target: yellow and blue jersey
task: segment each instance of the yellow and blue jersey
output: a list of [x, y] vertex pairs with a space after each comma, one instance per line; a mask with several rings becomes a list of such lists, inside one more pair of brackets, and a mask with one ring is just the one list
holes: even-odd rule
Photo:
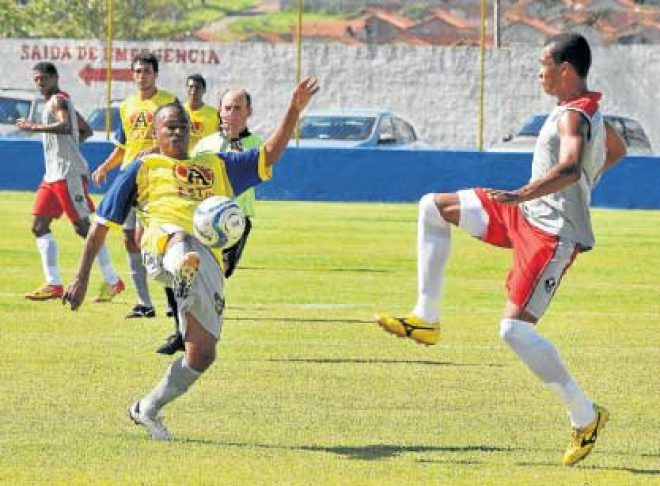
[[123, 170], [129, 163], [133, 161], [138, 153], [143, 150], [153, 148], [156, 142], [153, 136], [153, 115], [159, 107], [175, 101], [177, 97], [173, 94], [166, 91], [159, 90], [150, 98], [142, 101], [136, 92], [121, 103], [120, 108], [121, 123], [115, 135], [115, 144], [125, 150], [121, 168]]
[[[257, 148], [263, 145], [263, 140], [257, 134], [253, 134], [246, 129], [239, 135], [238, 139], [232, 139], [219, 132], [213, 134], [202, 139], [195, 147], [193, 153], [236, 151], [240, 151]], [[235, 199], [247, 217], [253, 217], [255, 214], [254, 206], [255, 198], [255, 193], [253, 188], [249, 188], [245, 192], [239, 193]]]
[[160, 227], [173, 225], [193, 235], [192, 217], [199, 202], [211, 196], [218, 195], [232, 197], [272, 177], [272, 169], [265, 166], [265, 152], [255, 149], [246, 152], [206, 153], [184, 160], [175, 159], [159, 154], [152, 154], [130, 164], [116, 179], [98, 206], [96, 220], [104, 225], [122, 225], [132, 207], [136, 206], [138, 216], [145, 229], [141, 244], [143, 250], [153, 254], [163, 254], [167, 235]]
[[200, 108], [196, 110], [192, 110], [189, 103], [185, 102], [184, 107], [189, 116], [191, 125], [190, 134], [190, 141], [189, 150], [192, 151], [198, 142], [203, 138], [214, 133], [218, 130], [219, 122], [218, 112], [216, 108], [208, 105], [204, 105]]

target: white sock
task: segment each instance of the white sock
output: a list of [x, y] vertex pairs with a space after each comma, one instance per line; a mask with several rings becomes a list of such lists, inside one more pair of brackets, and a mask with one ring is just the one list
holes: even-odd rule
[[102, 275], [105, 282], [111, 285], [115, 284], [119, 281], [119, 277], [114, 268], [106, 245], [103, 243], [99, 251], [96, 259], [100, 270]]
[[418, 258], [418, 302], [411, 313], [427, 322], [432, 323], [439, 321], [440, 313], [439, 309], [445, 271], [451, 248], [451, 227], [442, 217], [435, 203], [433, 194], [427, 194], [421, 198], [419, 205], [417, 254]]
[[163, 407], [185, 393], [189, 388], [202, 374], [189, 366], [184, 356], [181, 356], [170, 365], [162, 379], [150, 393], [140, 400], [140, 410], [149, 417], [154, 418]]
[[535, 375], [556, 392], [562, 401], [568, 408], [572, 426], [581, 428], [592, 422], [596, 417], [592, 401], [587, 398], [572, 378], [556, 349], [551, 343], [537, 332], [534, 325], [528, 322], [514, 319], [503, 319], [500, 324], [500, 335], [504, 340]]
[[134, 284], [139, 304], [149, 307], [153, 307], [150, 297], [147, 280], [146, 270], [142, 262], [142, 257], [140, 253], [128, 253], [129, 259], [129, 265], [131, 273], [131, 277]]
[[46, 234], [36, 238], [37, 247], [41, 258], [43, 272], [47, 283], [53, 285], [62, 285], [57, 260], [57, 244], [51, 232]]

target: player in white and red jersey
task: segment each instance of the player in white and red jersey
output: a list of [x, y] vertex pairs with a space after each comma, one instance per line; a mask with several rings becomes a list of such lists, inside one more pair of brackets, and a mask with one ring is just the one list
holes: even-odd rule
[[[63, 291], [57, 260], [57, 246], [50, 227], [52, 220], [66, 214], [78, 235], [85, 238], [90, 227], [89, 214], [94, 211], [94, 206], [89, 196], [87, 178], [89, 173], [87, 164], [78, 147], [80, 140], [92, 135], [91, 129], [75, 109], [69, 96], [58, 88], [58, 72], [52, 63], [42, 62], [33, 67], [34, 83], [46, 100], [41, 124], [20, 119], [16, 122], [17, 127], [25, 131], [42, 133], [44, 150], [45, 175], [37, 191], [33, 212], [32, 232], [35, 236], [43, 267], [46, 283], [35, 290], [24, 294], [28, 300], [48, 300], [62, 297]], [[97, 260], [104, 278], [106, 290], [96, 301], [108, 301], [124, 289], [124, 284], [114, 270], [107, 248], [103, 246]]]
[[594, 241], [589, 212], [590, 195], [601, 174], [625, 155], [626, 150], [622, 140], [611, 127], [605, 125], [598, 105], [601, 95], [588, 90], [586, 80], [591, 62], [591, 52], [587, 42], [581, 35], [568, 33], [555, 36], [547, 42], [541, 56], [539, 78], [544, 91], [558, 102], [541, 131], [535, 148], [530, 182], [517, 190], [477, 189], [463, 190], [456, 193], [427, 194], [420, 201], [418, 227], [418, 302], [409, 316], [398, 318], [386, 315], [377, 315], [378, 322], [387, 332], [428, 345], [436, 344], [440, 336], [439, 304], [446, 265], [450, 251], [450, 225], [459, 226], [473, 236], [493, 245], [512, 249], [513, 263], [506, 282], [507, 300], [503, 318], [500, 323], [500, 336], [539, 379], [553, 389], [567, 407], [573, 430], [568, 448], [562, 459], [563, 464], [572, 466], [591, 452], [599, 432], [608, 420], [608, 412], [588, 399], [570, 374], [554, 346], [538, 333], [535, 326], [548, 307], [564, 274], [578, 254], [593, 247]]

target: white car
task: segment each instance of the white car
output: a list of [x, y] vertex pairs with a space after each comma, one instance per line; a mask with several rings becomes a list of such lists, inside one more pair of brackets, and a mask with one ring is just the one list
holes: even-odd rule
[[36, 135], [32, 133], [19, 130], [15, 125], [16, 121], [21, 118], [34, 122], [40, 122], [45, 101], [38, 91], [34, 90], [29, 90], [9, 88], [0, 88], [0, 136], [5, 137], [19, 137], [23, 138]]
[[[603, 116], [605, 121], [618, 131], [627, 145], [628, 154], [633, 155], [645, 155], [654, 154], [653, 149], [643, 127], [637, 120], [624, 116], [605, 114]], [[489, 148], [489, 151], [504, 152], [533, 152], [539, 132], [545, 121], [548, 115], [535, 115], [526, 120], [517, 132], [504, 138], [501, 142]]]

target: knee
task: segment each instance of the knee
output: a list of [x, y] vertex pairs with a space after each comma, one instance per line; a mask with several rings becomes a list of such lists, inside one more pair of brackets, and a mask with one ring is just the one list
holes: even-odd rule
[[215, 361], [216, 355], [215, 347], [195, 347], [194, 349], [186, 350], [186, 359], [190, 367], [199, 372], [205, 372], [213, 363]]
[[135, 240], [135, 234], [133, 231], [129, 232], [125, 231], [124, 234], [124, 245], [127, 252], [132, 253], [139, 253], [140, 249]]
[[420, 199], [419, 204], [419, 216], [420, 220], [423, 220], [428, 222], [435, 223], [442, 218], [439, 206], [437, 205], [436, 198], [436, 194], [430, 193], [425, 195]]
[[74, 227], [76, 234], [83, 238], [86, 238], [89, 231], [90, 225], [88, 220], [81, 220], [74, 223]]
[[38, 238], [46, 234], [40, 227], [35, 224], [33, 224], [31, 228], [31, 231], [34, 237], [37, 238]]
[[514, 333], [512, 319], [502, 319], [500, 322], [500, 330], [499, 334], [501, 339], [507, 342], [513, 337]]
[[508, 318], [505, 318], [500, 321], [500, 337], [509, 345], [525, 340], [525, 337], [534, 332], [534, 325], [530, 323], [521, 320]]

